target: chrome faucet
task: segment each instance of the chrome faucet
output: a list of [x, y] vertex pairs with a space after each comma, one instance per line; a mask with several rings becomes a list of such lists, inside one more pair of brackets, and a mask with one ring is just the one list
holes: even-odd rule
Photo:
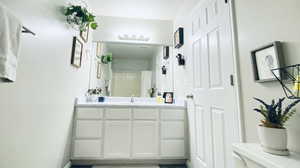
[[132, 95], [131, 98], [130, 102], [133, 103], [134, 103], [134, 95]]

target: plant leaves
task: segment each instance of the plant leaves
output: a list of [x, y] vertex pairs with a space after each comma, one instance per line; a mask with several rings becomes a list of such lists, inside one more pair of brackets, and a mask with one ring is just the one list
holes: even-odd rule
[[99, 25], [95, 22], [92, 22], [90, 25], [91, 28], [95, 30], [98, 26]]
[[265, 102], [260, 99], [254, 97], [255, 100], [263, 104], [267, 110], [269, 107], [269, 105], [265, 103]]
[[81, 31], [85, 31], [88, 26], [90, 25], [92, 29], [96, 30], [95, 29], [99, 26], [98, 25], [95, 20], [95, 16], [91, 13], [84, 7], [82, 7], [78, 5], [71, 5], [67, 7], [65, 7], [64, 15], [67, 17], [67, 22], [70, 24], [74, 24], [79, 26], [79, 28]]
[[288, 105], [284, 111], [283, 116], [287, 114], [292, 108], [300, 102], [300, 99], [295, 101], [294, 102], [289, 105]]

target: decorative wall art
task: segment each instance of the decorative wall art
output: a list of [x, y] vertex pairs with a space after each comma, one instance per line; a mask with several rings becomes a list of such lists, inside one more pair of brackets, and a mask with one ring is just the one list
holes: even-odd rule
[[97, 79], [101, 79], [102, 70], [101, 69], [101, 62], [97, 62]]
[[184, 28], [180, 27], [181, 28], [178, 28], [176, 32], [174, 34], [174, 44], [175, 48], [179, 48], [184, 45]]
[[169, 46], [164, 46], [163, 49], [163, 58], [166, 60], [169, 58], [170, 54]]
[[80, 68], [81, 67], [82, 55], [83, 48], [83, 44], [77, 37], [73, 37], [72, 53], [71, 60], [71, 65], [72, 65], [77, 68]]
[[164, 75], [168, 74], [167, 73], [167, 69], [165, 65], [164, 64], [161, 68], [163, 76]]
[[102, 56], [103, 50], [103, 43], [99, 42], [97, 42], [96, 51], [96, 56]]
[[84, 42], [88, 42], [89, 32], [89, 26], [88, 26], [85, 31], [80, 30], [82, 31], [80, 31], [80, 35], [82, 39]]
[[185, 60], [183, 55], [179, 53], [178, 53], [176, 57], [178, 60], [178, 65], [180, 66], [184, 66], [185, 64]]
[[[278, 41], [272, 43], [251, 51], [251, 55], [252, 63], [253, 67], [254, 79], [257, 82], [264, 82], [277, 80], [276, 79], [271, 70], [274, 69], [279, 68], [283, 66], [283, 56], [282, 54], [281, 43]], [[276, 72], [276, 76], [280, 79], [282, 77], [279, 72]]]

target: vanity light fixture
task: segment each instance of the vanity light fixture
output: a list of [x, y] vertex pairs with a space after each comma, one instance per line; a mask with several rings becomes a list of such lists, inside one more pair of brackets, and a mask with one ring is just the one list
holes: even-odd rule
[[148, 41], [151, 39], [148, 37], [146, 37], [142, 35], [136, 36], [138, 35], [134, 35], [122, 34], [124, 35], [120, 35], [118, 36], [119, 40], [123, 40], [136, 41]]

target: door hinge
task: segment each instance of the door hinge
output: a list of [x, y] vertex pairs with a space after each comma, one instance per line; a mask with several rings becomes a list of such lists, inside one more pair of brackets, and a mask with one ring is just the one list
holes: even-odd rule
[[230, 75], [230, 85], [233, 86], [234, 86], [234, 76], [232, 75]]

